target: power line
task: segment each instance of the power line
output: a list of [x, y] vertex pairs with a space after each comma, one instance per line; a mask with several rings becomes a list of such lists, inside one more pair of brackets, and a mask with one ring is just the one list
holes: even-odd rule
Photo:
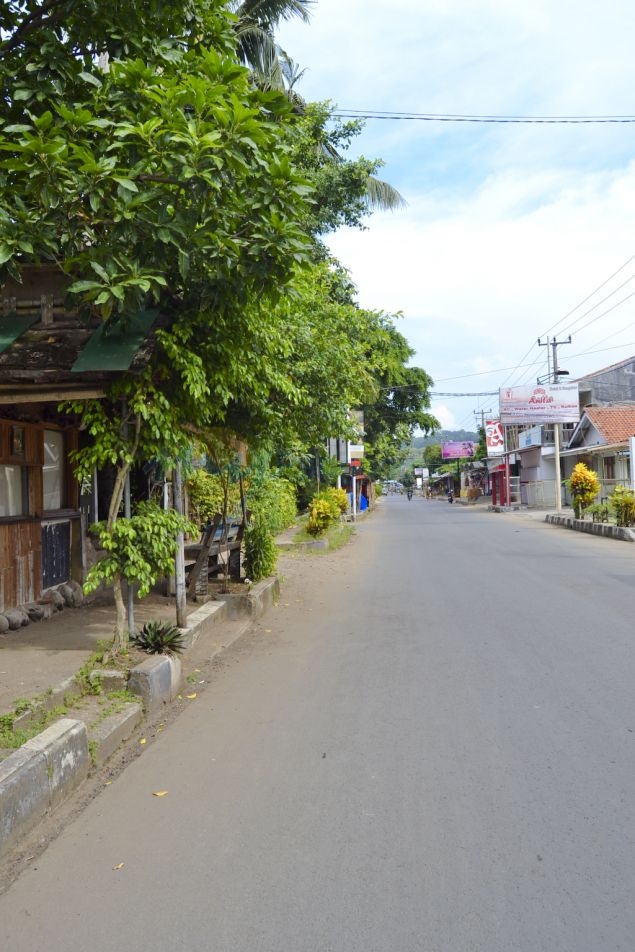
[[395, 121], [411, 121], [461, 123], [530, 124], [610, 124], [631, 123], [635, 122], [635, 116], [613, 116], [609, 115], [591, 116], [525, 116], [444, 114], [352, 109], [335, 109], [331, 115], [337, 118], [390, 120]]
[[[635, 259], [635, 255], [631, 255], [621, 266], [602, 282], [591, 292], [584, 297], [581, 301], [554, 324], [541, 334], [539, 339], [549, 334], [557, 328], [580, 308], [585, 304]], [[534, 343], [523, 356], [514, 369], [504, 380], [502, 385], [505, 385], [514, 371], [524, 367], [531, 367], [531, 363], [530, 365], [524, 363], [536, 346]], [[601, 301], [565, 328], [565, 331], [572, 327], [580, 320], [603, 302]], [[607, 300], [615, 291], [602, 300]], [[525, 374], [525, 378], [529, 375]], [[628, 283], [627, 280], [624, 284]]]

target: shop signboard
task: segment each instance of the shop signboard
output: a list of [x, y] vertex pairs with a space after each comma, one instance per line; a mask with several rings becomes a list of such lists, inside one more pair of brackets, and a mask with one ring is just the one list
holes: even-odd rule
[[577, 384], [545, 384], [541, 385], [504, 388], [500, 388], [500, 420], [503, 425], [577, 422], [580, 418], [578, 389]]
[[487, 454], [488, 458], [500, 456], [504, 454], [504, 438], [503, 427], [500, 420], [496, 419], [486, 420], [485, 428], [486, 438]]

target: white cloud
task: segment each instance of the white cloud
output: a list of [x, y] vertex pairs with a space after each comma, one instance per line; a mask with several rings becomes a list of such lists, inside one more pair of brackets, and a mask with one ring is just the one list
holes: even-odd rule
[[[416, 351], [415, 360], [438, 381], [455, 379], [434, 389], [465, 391], [496, 390], [510, 376], [500, 368], [514, 367], [534, 344], [635, 252], [632, 223], [635, 210], [635, 168], [632, 145], [635, 124], [595, 125], [490, 125], [369, 121], [355, 148], [387, 161], [381, 175], [403, 192], [409, 204], [405, 212], [372, 215], [367, 232], [342, 231], [328, 239], [335, 254], [351, 270], [362, 306], [405, 314], [398, 327]], [[394, 0], [389, 9], [377, 0], [317, 0], [311, 26], [287, 25], [281, 33], [282, 44], [308, 73], [299, 91], [309, 99], [332, 99], [342, 106], [401, 111], [522, 115], [628, 114], [632, 107], [635, 66], [627, 24], [632, 20], [632, 6], [624, 0], [535, 1], [531, 4], [501, 0]], [[567, 325], [635, 271], [621, 272], [603, 291], [555, 330], [575, 337], [567, 349], [572, 373], [585, 372], [635, 353], [635, 298], [581, 331], [581, 326], [630, 292], [628, 286], [569, 330]], [[434, 411], [458, 426], [472, 425], [474, 407], [490, 407], [490, 397], [435, 401]], [[546, 359], [546, 348], [534, 348], [528, 359]], [[490, 376], [460, 379], [461, 375], [494, 371]], [[622, 344], [623, 350], [600, 352], [600, 348]], [[591, 350], [599, 351], [583, 359], [574, 355]], [[536, 367], [516, 373], [534, 377]]]

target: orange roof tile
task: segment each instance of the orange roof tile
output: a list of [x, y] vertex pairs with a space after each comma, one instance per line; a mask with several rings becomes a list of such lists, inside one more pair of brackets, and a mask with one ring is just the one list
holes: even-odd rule
[[587, 406], [584, 410], [588, 418], [598, 431], [604, 440], [609, 444], [624, 442], [635, 435], [635, 405], [596, 406]]

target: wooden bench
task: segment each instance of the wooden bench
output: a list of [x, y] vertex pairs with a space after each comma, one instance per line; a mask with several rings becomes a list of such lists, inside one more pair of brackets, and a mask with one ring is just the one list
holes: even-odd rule
[[187, 594], [191, 597], [198, 595], [207, 594], [207, 583], [210, 578], [225, 570], [234, 581], [240, 581], [240, 561], [243, 536], [249, 516], [230, 519], [223, 523], [222, 514], [218, 513], [214, 517], [202, 530], [199, 542], [186, 544], [184, 549], [185, 559]]

